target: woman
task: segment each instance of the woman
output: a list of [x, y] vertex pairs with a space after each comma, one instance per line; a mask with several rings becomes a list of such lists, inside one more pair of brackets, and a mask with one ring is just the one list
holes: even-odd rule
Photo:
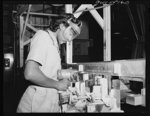
[[82, 23], [82, 22], [76, 19], [73, 15], [69, 14], [65, 14], [62, 19], [57, 22], [53, 23], [51, 23], [50, 27], [47, 31], [39, 30], [33, 37], [31, 41], [29, 54], [26, 60], [25, 67], [24, 76], [25, 74], [25, 79], [30, 81], [36, 85], [30, 85], [26, 90], [21, 99], [17, 109], [17, 112], [60, 112], [59, 101], [58, 91], [63, 91], [67, 90], [67, 89], [70, 84], [70, 82], [66, 79], [65, 79], [58, 81], [57, 78], [57, 70], [61, 69], [61, 62], [59, 50], [59, 45], [68, 41], [71, 41], [79, 35], [81, 31]]

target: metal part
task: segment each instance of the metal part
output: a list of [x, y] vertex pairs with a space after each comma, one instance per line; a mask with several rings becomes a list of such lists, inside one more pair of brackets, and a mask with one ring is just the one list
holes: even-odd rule
[[73, 82], [76, 81], [78, 81], [79, 80], [78, 75], [78, 71], [77, 70], [67, 69], [61, 69], [63, 70], [58, 70], [57, 72], [58, 80], [64, 79], [64, 78], [68, 79]]
[[127, 95], [126, 99], [126, 103], [132, 105], [137, 106], [138, 105], [142, 105], [143, 101], [142, 100], [142, 95], [138, 94], [131, 94]]
[[[71, 81], [71, 82], [75, 82], [79, 81], [78, 74], [77, 73], [78, 71], [77, 70], [67, 69], [61, 69], [63, 70], [58, 70], [57, 72], [57, 76], [58, 80], [67, 79]], [[66, 91], [59, 91], [59, 104], [61, 108], [61, 112], [66, 112], [67, 108], [67, 104], [69, 104], [70, 100], [70, 94], [71, 94], [68, 90]]]
[[78, 70], [80, 65], [83, 65], [83, 69], [85, 69], [82, 71], [89, 73], [94, 73], [104, 75], [121, 76], [128, 77], [145, 78], [145, 59], [134, 59], [136, 60], [130, 59], [132, 60], [124, 60], [108, 61], [101, 62], [87, 63], [70, 64], [67, 65], [67, 67], [72, 67], [74, 69]]
[[6, 70], [10, 70], [12, 68], [14, 61], [14, 57], [12, 53], [5, 53], [4, 56], [4, 69]]
[[4, 73], [3, 76], [3, 81], [6, 82], [11, 82], [13, 79], [14, 65], [14, 55], [11, 53], [4, 53], [4, 63], [3, 70], [4, 68], [3, 73]]

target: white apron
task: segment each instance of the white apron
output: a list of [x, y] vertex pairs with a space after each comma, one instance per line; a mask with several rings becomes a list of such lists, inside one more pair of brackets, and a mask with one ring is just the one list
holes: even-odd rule
[[18, 113], [21, 112], [30, 112], [28, 113], [33, 112], [60, 112], [60, 108], [58, 104], [59, 101], [57, 100], [59, 99], [58, 96], [57, 91], [54, 89], [49, 89], [36, 86], [29, 86], [25, 92], [18, 107], [17, 111]]

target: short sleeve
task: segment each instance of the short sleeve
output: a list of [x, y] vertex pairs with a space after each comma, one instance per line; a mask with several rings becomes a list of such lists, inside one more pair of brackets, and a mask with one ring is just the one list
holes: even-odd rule
[[49, 35], [46, 31], [39, 30], [33, 37], [31, 41], [30, 48], [30, 50], [28, 56], [26, 60], [26, 62], [29, 60], [33, 60], [37, 62], [41, 65], [43, 65], [46, 59], [48, 48], [48, 46], [52, 45], [52, 42]]

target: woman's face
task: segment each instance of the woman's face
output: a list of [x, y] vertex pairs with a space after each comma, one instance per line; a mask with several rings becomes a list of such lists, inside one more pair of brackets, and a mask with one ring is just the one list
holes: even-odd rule
[[75, 30], [76, 29], [72, 26], [65, 27], [63, 24], [63, 27], [59, 28], [61, 29], [61, 32], [60, 37], [62, 42], [64, 43], [68, 41], [69, 42], [70, 42], [80, 34]]
[[70, 26], [66, 28], [63, 34], [64, 34], [65, 39], [69, 42], [71, 41], [78, 36], [78, 34], [72, 26]]

